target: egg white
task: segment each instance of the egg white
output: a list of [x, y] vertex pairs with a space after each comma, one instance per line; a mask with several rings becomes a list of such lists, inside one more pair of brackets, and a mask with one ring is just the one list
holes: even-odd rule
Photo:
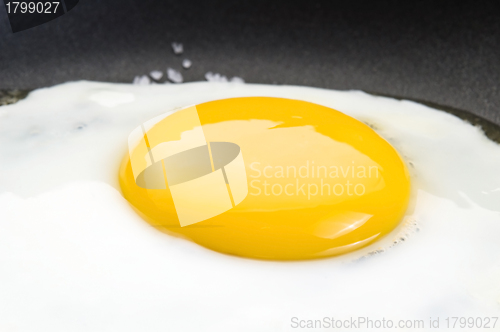
[[[500, 301], [500, 146], [486, 138], [481, 130], [449, 114], [412, 102], [372, 96], [358, 91], [336, 91], [303, 87], [255, 85], [231, 83], [199, 83], [141, 86], [84, 82], [76, 82], [34, 91], [26, 99], [0, 109], [0, 331], [253, 331], [293, 331], [290, 319], [321, 319], [326, 316], [338, 319], [365, 316], [375, 319], [424, 319], [453, 316], [499, 316]], [[118, 166], [127, 149], [127, 136], [136, 126], [161, 113], [205, 101], [240, 96], [273, 96], [304, 100], [334, 108], [367, 123], [397, 148], [408, 164], [412, 179], [412, 203], [407, 216], [400, 227], [384, 240], [351, 254], [323, 260], [300, 262], [273, 262], [244, 259], [212, 252], [188, 241], [158, 232], [140, 218], [121, 195], [118, 184]]]

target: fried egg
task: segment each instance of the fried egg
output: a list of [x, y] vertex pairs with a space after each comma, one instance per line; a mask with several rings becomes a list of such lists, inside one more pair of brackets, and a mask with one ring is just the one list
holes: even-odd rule
[[[452, 115], [413, 102], [373, 96], [357, 91], [337, 91], [303, 87], [218, 83], [139, 86], [85, 82], [76, 82], [34, 91], [25, 99], [0, 109], [0, 330], [22, 331], [293, 331], [296, 320], [346, 319], [363, 316], [375, 319], [409, 320], [422, 319], [427, 323], [430, 318], [498, 316], [500, 305], [500, 146], [486, 137], [481, 130]], [[181, 228], [173, 197], [138, 186], [133, 174], [128, 139], [135, 128], [165, 113], [164, 120], [191, 105], [196, 105], [208, 148], [214, 142], [231, 142], [239, 146], [249, 182], [248, 193], [237, 205], [232, 194], [231, 209], [214, 217]], [[305, 187], [332, 179], [330, 166], [338, 166], [338, 174], [358, 180], [377, 195], [317, 194], [275, 195], [278, 189], [305, 180]], [[311, 241], [306, 245], [288, 227], [305, 229]], [[379, 177], [356, 176], [361, 166], [378, 170]], [[293, 169], [316, 174], [315, 178], [294, 176]], [[344, 222], [347, 227], [332, 227], [331, 220]], [[158, 208], [170, 197], [168, 212]], [[334, 165], [327, 156], [328, 151], [337, 157]], [[210, 174], [225, 167], [211, 167]], [[345, 198], [345, 206], [338, 205]]]

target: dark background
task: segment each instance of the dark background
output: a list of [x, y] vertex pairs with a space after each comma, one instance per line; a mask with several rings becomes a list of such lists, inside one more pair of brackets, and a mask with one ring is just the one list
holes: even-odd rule
[[[182, 71], [186, 81], [202, 81], [207, 70], [230, 76], [240, 76], [248, 82], [305, 85], [337, 89], [357, 89], [407, 98], [418, 99], [467, 110], [500, 124], [500, 18], [497, 1], [482, 2], [440, 1], [247, 1], [81, 0], [79, 4], [68, 13], [46, 24], [14, 34], [11, 30], [3, 4], [0, 9], [0, 89], [32, 89], [80, 79], [115, 82], [131, 82], [136, 75], [146, 74], [155, 69], [165, 71], [168, 66], [181, 70], [181, 60], [186, 57], [193, 61], [192, 69]], [[174, 41], [183, 42], [185, 51], [181, 56], [174, 55], [170, 44]]]

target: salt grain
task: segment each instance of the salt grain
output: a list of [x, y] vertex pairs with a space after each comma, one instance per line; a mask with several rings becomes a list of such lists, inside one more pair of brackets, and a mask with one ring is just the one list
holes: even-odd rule
[[163, 73], [161, 71], [155, 70], [150, 72], [150, 75], [153, 79], [158, 81], [159, 80], [163, 77]]
[[182, 74], [178, 71], [174, 69], [170, 68], [168, 68], [167, 71], [167, 75], [168, 79], [174, 83], [181, 83], [183, 82], [183, 78]]
[[230, 82], [237, 83], [245, 83], [244, 79], [240, 78], [242, 77], [236, 77], [236, 76], [232, 78], [231, 77]]
[[227, 77], [218, 73], [207, 72], [205, 75], [206, 80], [210, 82], [228, 82], [228, 81]]
[[178, 55], [183, 53], [183, 44], [181, 43], [174, 42], [170, 45], [172, 45], [172, 47], [174, 54]]
[[184, 59], [182, 63], [182, 67], [186, 69], [189, 69], [191, 67], [192, 63], [189, 59]]
[[150, 78], [146, 75], [141, 75], [143, 76], [136, 76], [133, 81], [133, 84], [138, 85], [149, 85], [151, 82]]

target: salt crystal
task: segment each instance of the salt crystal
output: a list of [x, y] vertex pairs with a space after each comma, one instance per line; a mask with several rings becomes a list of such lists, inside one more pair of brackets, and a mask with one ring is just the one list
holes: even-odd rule
[[158, 81], [159, 80], [163, 77], [163, 73], [161, 71], [155, 70], [150, 72], [150, 75], [153, 79]]
[[183, 78], [182, 74], [178, 71], [174, 69], [170, 68], [168, 68], [167, 71], [167, 75], [168, 79], [174, 83], [181, 83], [183, 82]]
[[182, 63], [183, 68], [188, 69], [191, 67], [192, 63], [189, 59], [184, 59]]
[[141, 75], [143, 76], [136, 76], [133, 81], [133, 84], [138, 85], [149, 85], [151, 82], [150, 78], [146, 75]]
[[170, 45], [172, 45], [172, 47], [174, 54], [178, 55], [183, 53], [183, 44], [181, 43], [174, 42]]
[[227, 77], [218, 73], [207, 72], [205, 75], [206, 80], [210, 82], [228, 82], [228, 81]]
[[245, 83], [244, 79], [243, 79], [239, 77], [235, 76], [236, 77], [232, 77], [230, 80], [230, 82], [237, 83]]

